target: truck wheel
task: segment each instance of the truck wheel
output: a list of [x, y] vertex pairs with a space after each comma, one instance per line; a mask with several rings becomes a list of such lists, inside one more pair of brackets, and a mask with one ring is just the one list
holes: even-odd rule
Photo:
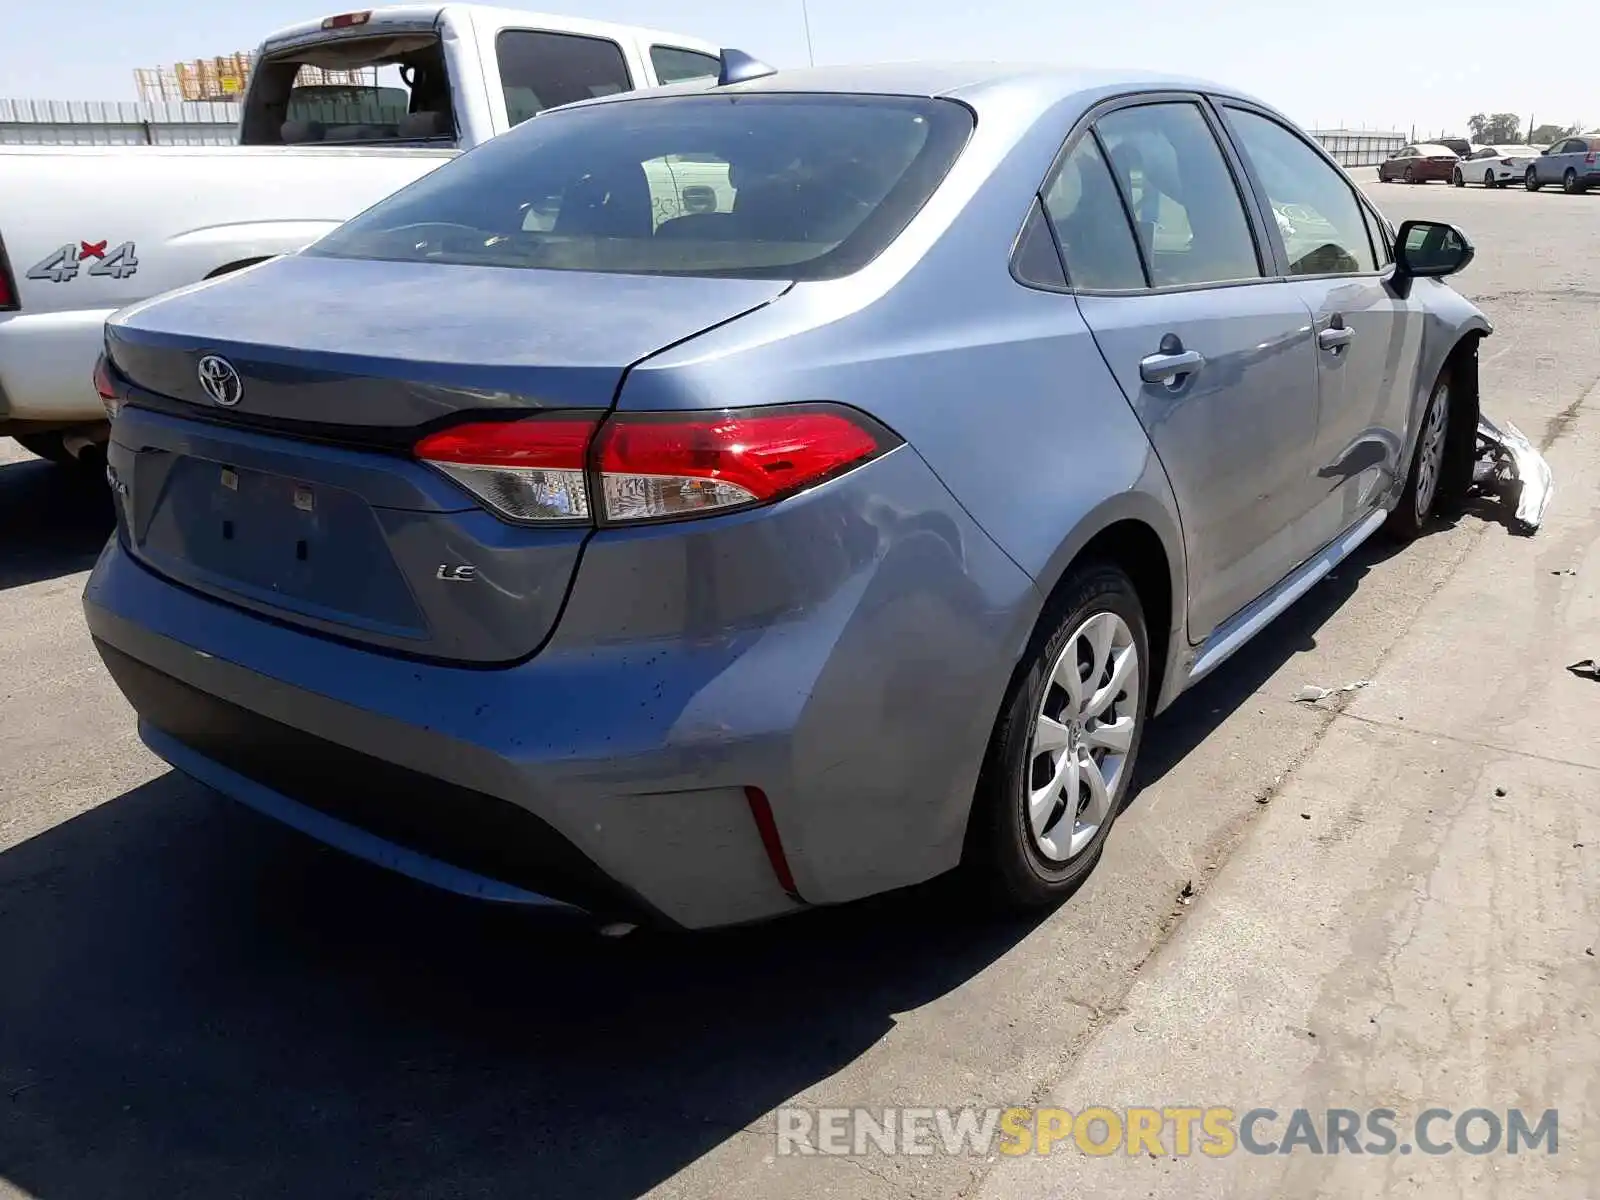
[[1149, 692], [1160, 684], [1151, 672], [1145, 621], [1139, 596], [1125, 572], [1110, 564], [1088, 563], [1073, 570], [1041, 622], [1022, 671], [1013, 684], [996, 725], [976, 791], [963, 866], [978, 887], [1010, 908], [1038, 908], [1063, 900], [1090, 874], [1129, 792], [1149, 705]]

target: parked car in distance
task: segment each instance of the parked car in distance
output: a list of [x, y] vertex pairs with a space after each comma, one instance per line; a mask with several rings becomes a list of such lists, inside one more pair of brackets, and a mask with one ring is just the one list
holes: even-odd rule
[[[64, 462], [105, 440], [105, 416], [90, 378], [109, 314], [138, 300], [298, 249], [376, 201], [467, 149], [553, 105], [610, 93], [718, 76], [718, 48], [680, 34], [482, 5], [436, 3], [341, 14], [278, 31], [263, 41], [243, 102], [239, 146], [0, 146], [0, 436], [12, 435], [33, 453]], [[330, 86], [319, 82], [319, 68], [376, 71], [377, 87]]]
[[[1021, 906], [1056, 903], [1090, 872], [1129, 793], [1147, 720], [1224, 661], [1381, 526], [1408, 540], [1470, 484], [1477, 422], [1477, 346], [1489, 323], [1442, 280], [1473, 258], [1465, 236], [1441, 222], [1388, 225], [1322, 147], [1274, 110], [1231, 88], [1148, 74], [902, 63], [766, 73], [704, 91], [608, 97], [545, 114], [431, 173], [301, 252], [134, 306], [109, 321], [102, 383], [116, 412], [107, 459], [119, 523], [84, 592], [88, 626], [148, 745], [182, 772], [346, 851], [469, 895], [705, 927], [765, 918], [909, 885], [961, 866], [974, 884]], [[728, 179], [683, 214], [656, 209], [647, 167], [692, 161]], [[549, 227], [526, 215], [552, 197]]]
[[1585, 135], [1562, 139], [1528, 161], [1523, 176], [1526, 190], [1536, 191], [1548, 184], [1559, 184], [1566, 193], [1575, 194], [1586, 192], [1590, 187], [1600, 183], [1600, 135]]
[[1502, 187], [1523, 179], [1529, 161], [1541, 152], [1528, 145], [1502, 145], [1498, 146], [1474, 146], [1470, 154], [1461, 159], [1454, 167], [1452, 182], [1457, 188], [1478, 183], [1487, 188]]
[[1449, 182], [1459, 160], [1457, 153], [1446, 146], [1439, 144], [1421, 143], [1405, 146], [1393, 157], [1380, 164], [1378, 177], [1381, 183], [1399, 181], [1412, 184], [1434, 181]]

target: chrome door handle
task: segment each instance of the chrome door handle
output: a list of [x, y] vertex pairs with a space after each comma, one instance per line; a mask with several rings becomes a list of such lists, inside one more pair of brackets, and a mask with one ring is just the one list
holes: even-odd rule
[[1355, 336], [1355, 330], [1342, 326], [1332, 326], [1321, 331], [1317, 335], [1317, 341], [1320, 348], [1329, 351], [1336, 351], [1352, 342]]
[[1140, 363], [1140, 376], [1145, 383], [1175, 386], [1186, 376], [1198, 371], [1204, 366], [1205, 358], [1200, 352], [1192, 350], [1183, 350], [1170, 353], [1157, 353], [1143, 358]]

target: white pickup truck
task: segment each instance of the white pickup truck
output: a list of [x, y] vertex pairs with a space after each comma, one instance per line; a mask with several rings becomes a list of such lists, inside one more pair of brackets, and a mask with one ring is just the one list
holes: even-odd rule
[[0, 147], [0, 430], [42, 457], [68, 462], [105, 438], [104, 413], [91, 377], [108, 314], [135, 301], [303, 247], [347, 219], [453, 156], [550, 107], [607, 93], [718, 76], [722, 58], [714, 45], [682, 35], [509, 9], [437, 4], [342, 14], [280, 31], [263, 42], [244, 100], [237, 147]]

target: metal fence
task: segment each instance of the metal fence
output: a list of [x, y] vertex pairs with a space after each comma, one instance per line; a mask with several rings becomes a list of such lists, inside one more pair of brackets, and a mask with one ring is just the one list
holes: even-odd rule
[[1396, 132], [1336, 129], [1311, 131], [1333, 158], [1346, 168], [1377, 165], [1390, 158], [1410, 141], [1404, 133]]
[[0, 144], [109, 146], [118, 145], [221, 145], [236, 142], [239, 105], [222, 102], [37, 101], [0, 99]]

